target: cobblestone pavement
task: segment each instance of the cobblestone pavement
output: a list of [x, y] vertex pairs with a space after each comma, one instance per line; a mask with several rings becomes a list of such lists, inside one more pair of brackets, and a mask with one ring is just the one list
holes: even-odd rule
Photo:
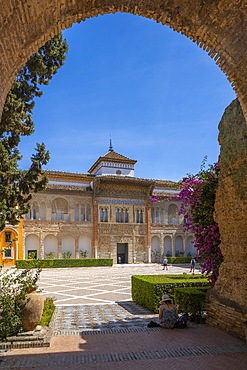
[[244, 342], [208, 325], [201, 325], [189, 324], [188, 328], [169, 330], [159, 328], [147, 329], [147, 322], [154, 318], [153, 314], [131, 301], [131, 275], [152, 274], [189, 273], [189, 267], [170, 266], [168, 271], [163, 271], [161, 266], [156, 264], [148, 265], [117, 265], [110, 268], [105, 267], [101, 268], [43, 269], [39, 285], [44, 296], [53, 296], [56, 300], [56, 314], [53, 324], [53, 334], [49, 348], [41, 348], [15, 349], [7, 352], [0, 359], [0, 369], [31, 369], [42, 370], [49, 369], [53, 370], [64, 369], [110, 369], [143, 369], [153, 370], [166, 369], [206, 369], [247, 370], [247, 347]]

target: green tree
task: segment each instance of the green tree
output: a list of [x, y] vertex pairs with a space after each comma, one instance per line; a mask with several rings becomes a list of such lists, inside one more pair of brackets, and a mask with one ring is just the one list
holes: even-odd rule
[[34, 123], [32, 119], [32, 115], [36, 98], [40, 97], [43, 93], [40, 89], [40, 85], [48, 85], [53, 76], [64, 63], [68, 49], [67, 41], [63, 39], [61, 32], [49, 41], [35, 53], [31, 57], [26, 64], [19, 72], [6, 99], [0, 123], [0, 230], [4, 229], [6, 221], [17, 225], [19, 217], [28, 212], [29, 208], [30, 193], [39, 191], [43, 189], [47, 183], [47, 178], [41, 167], [49, 162], [49, 153], [46, 149], [44, 143], [38, 144], [35, 149], [36, 153], [31, 156], [31, 167], [27, 170], [23, 170], [19, 169], [19, 162], [22, 157], [18, 147], [22, 136], [26, 136], [31, 135], [34, 131]]

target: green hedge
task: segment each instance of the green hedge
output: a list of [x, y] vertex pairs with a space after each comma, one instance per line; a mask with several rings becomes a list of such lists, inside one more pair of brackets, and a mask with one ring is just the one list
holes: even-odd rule
[[168, 264], [186, 264], [186, 263], [190, 264], [191, 258], [192, 257], [167, 257], [168, 261]]
[[150, 310], [157, 313], [159, 307], [159, 303], [161, 298], [164, 293], [169, 294], [174, 300], [174, 289], [178, 287], [199, 287], [208, 286], [208, 279], [200, 275], [183, 275], [136, 275], [132, 276], [132, 297], [133, 301]]
[[112, 266], [113, 264], [113, 259], [98, 259], [86, 258], [84, 259], [49, 259], [35, 259], [17, 260], [16, 263], [16, 267], [21, 269], [28, 268], [35, 268], [39, 267], [44, 268], [51, 268], [74, 267], [87, 267], [108, 266]]
[[55, 307], [54, 300], [52, 297], [46, 297], [45, 301], [44, 302], [44, 307], [41, 319], [39, 325], [44, 326], [49, 326], [51, 320], [54, 312], [55, 311]]
[[174, 290], [174, 294], [175, 302], [178, 306], [179, 311], [182, 312], [187, 312], [193, 315], [193, 317], [201, 317], [202, 311], [203, 313], [205, 306], [206, 294], [207, 290], [211, 287], [208, 286], [206, 287], [201, 288], [203, 287], [194, 288], [196, 287], [182, 288], [175, 288]]

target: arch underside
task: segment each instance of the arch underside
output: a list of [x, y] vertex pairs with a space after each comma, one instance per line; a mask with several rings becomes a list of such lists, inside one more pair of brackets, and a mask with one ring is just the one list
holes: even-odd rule
[[[18, 71], [26, 62], [30, 56], [34, 52], [48, 40], [62, 30], [71, 27], [73, 23], [82, 21], [100, 15], [124, 12], [149, 18], [168, 26], [185, 35], [204, 49], [226, 75], [236, 92], [245, 118], [247, 118], [247, 11], [246, 1], [232, 0], [217, 0], [213, 1], [197, 0], [141, 0], [45, 0], [41, 1], [25, 0], [3, 0], [1, 5], [0, 20], [0, 115], [7, 94]], [[228, 167], [224, 169], [224, 157], [221, 150], [221, 182], [222, 186], [229, 184], [232, 192], [218, 193], [218, 199], [216, 211], [221, 234], [223, 253], [225, 258], [218, 284], [215, 290], [217, 294], [211, 299], [211, 307], [216, 307], [222, 318], [229, 307], [235, 307], [231, 315], [235, 323], [233, 331], [244, 337], [244, 323], [247, 319], [246, 306], [246, 293], [244, 281], [246, 281], [246, 266], [238, 270], [235, 261], [235, 269], [238, 273], [238, 282], [235, 276], [230, 276], [228, 270], [225, 266], [230, 266], [232, 257], [236, 251], [241, 251], [242, 260], [246, 254], [246, 221], [240, 222], [238, 227], [234, 227], [234, 233], [228, 232], [236, 220], [247, 220], [246, 209], [247, 201], [245, 181], [240, 181], [247, 178], [247, 174], [245, 152], [240, 153], [235, 162], [230, 162]], [[234, 115], [229, 114], [228, 134], [231, 135], [231, 127], [238, 119], [238, 114]], [[240, 136], [235, 139], [234, 147], [237, 151], [239, 140], [247, 146], [246, 139]], [[232, 217], [229, 225], [225, 225], [224, 217], [225, 212]], [[220, 318], [215, 324], [228, 330]], [[236, 284], [227, 284], [227, 279], [233, 279]], [[231, 202], [233, 192], [235, 203]], [[236, 171], [241, 178], [236, 178]], [[224, 139], [221, 144], [223, 149]]]
[[4, 0], [0, 16], [0, 53], [1, 57], [0, 64], [0, 93], [2, 105], [14, 78], [18, 71], [26, 62], [30, 55], [34, 52], [53, 36], [62, 30], [71, 27], [73, 23], [83, 21], [89, 18], [107, 14], [113, 14], [117, 12], [124, 12], [149, 18], [168, 26], [188, 37], [202, 48], [206, 50], [210, 57], [214, 59], [221, 69], [227, 76], [238, 96], [245, 114], [247, 113], [246, 107], [247, 93], [247, 72], [246, 67], [247, 43], [245, 35], [246, 31], [246, 6], [237, 0], [220, 0], [216, 1], [190, 0], [165, 1], [161, 0], [151, 1], [145, 0], [141, 1], [137, 0], [97, 0], [91, 1], [61, 0], [31, 1], [33, 0], [13, 1]]

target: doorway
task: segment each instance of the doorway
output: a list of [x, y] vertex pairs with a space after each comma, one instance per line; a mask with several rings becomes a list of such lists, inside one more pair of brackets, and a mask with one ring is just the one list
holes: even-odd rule
[[117, 243], [117, 263], [120, 264], [128, 264], [128, 243]]

